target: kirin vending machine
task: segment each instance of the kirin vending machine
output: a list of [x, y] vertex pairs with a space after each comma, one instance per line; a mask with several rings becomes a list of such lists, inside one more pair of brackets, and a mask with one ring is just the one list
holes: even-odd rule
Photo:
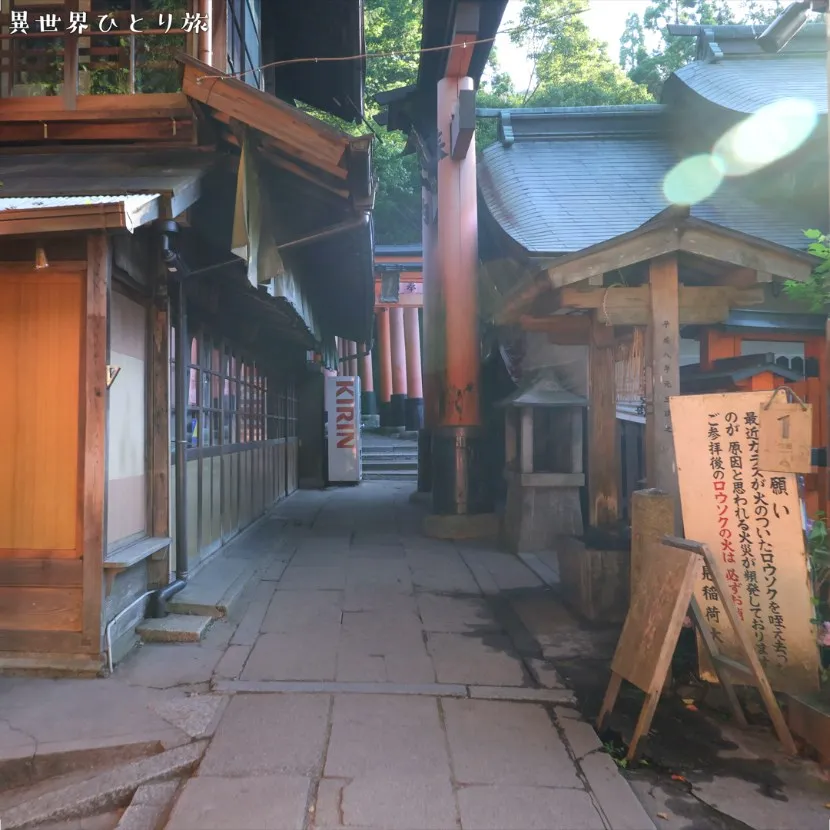
[[331, 484], [360, 482], [362, 477], [361, 449], [360, 382], [359, 377], [347, 376], [331, 376], [326, 378], [325, 397], [327, 417], [328, 465], [328, 479]]

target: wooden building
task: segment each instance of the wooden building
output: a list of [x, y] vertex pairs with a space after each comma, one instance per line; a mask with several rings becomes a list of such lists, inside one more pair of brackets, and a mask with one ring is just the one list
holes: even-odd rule
[[[685, 393], [775, 388], [785, 382], [815, 404], [815, 447], [825, 442], [826, 384], [824, 322], [788, 301], [782, 288], [785, 280], [806, 280], [816, 262], [807, 252], [806, 228], [827, 228], [827, 195], [825, 29], [809, 26], [778, 56], [763, 56], [750, 27], [710, 27], [697, 31], [697, 59], [667, 80], [660, 105], [505, 111], [499, 116], [499, 141], [484, 152], [479, 181], [481, 224], [481, 288], [501, 348], [493, 353], [518, 378], [543, 366], [569, 392], [589, 398], [585, 429], [585, 487], [579, 516], [558, 524], [568, 527], [581, 518], [593, 536], [625, 538], [630, 492], [647, 486], [677, 493], [668, 397]], [[792, 152], [754, 169], [734, 170], [699, 198], [689, 195], [704, 174], [687, 160], [699, 158], [745, 119], [784, 99], [795, 100], [812, 119]], [[826, 509], [825, 473], [817, 466], [811, 480], [811, 509]], [[557, 515], [528, 511], [508, 538], [548, 538], [521, 526]], [[770, 116], [790, 130], [794, 124], [773, 110]], [[546, 440], [543, 433], [528, 431], [526, 441]]]
[[[0, 13], [0, 339], [8, 368], [0, 426], [0, 670], [26, 668], [97, 672], [132, 644], [135, 625], [147, 613], [163, 613], [165, 603], [212, 554], [298, 487], [302, 468], [322, 468], [322, 367], [335, 365], [334, 338], [370, 342], [374, 301], [371, 212], [374, 196], [371, 136], [354, 137], [302, 112], [299, 101], [351, 121], [362, 117], [363, 63], [258, 68], [283, 59], [364, 52], [360, 0], [311, 0], [298, 6], [235, 0], [183, 1], [167, 33], [152, 2], [54, 2], [59, 34], [42, 35], [37, 23], [44, 5], [13, 0]], [[70, 11], [88, 13], [89, 28], [67, 32]], [[185, 32], [183, 13], [201, 13], [208, 26]], [[129, 34], [130, 12], [148, 20], [149, 33]], [[99, 16], [112, 15], [118, 36], [97, 31]], [[29, 33], [18, 31], [22, 12], [28, 12]]]

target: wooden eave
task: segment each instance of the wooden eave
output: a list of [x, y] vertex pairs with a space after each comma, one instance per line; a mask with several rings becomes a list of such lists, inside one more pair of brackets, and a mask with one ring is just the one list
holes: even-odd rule
[[[129, 229], [124, 201], [115, 203], [53, 207], [47, 207], [0, 211], [0, 236], [5, 236], [73, 231]], [[160, 217], [160, 198], [155, 198], [143, 208], [138, 222], [132, 222], [133, 227], [144, 225]]]
[[205, 107], [213, 119], [228, 128], [233, 135], [235, 122], [251, 128], [261, 134], [261, 146], [279, 166], [286, 164], [309, 168], [306, 172], [322, 173], [343, 185], [348, 180], [350, 152], [353, 146], [365, 143], [365, 138], [356, 139], [307, 114], [267, 93], [260, 91], [193, 58], [182, 55], [179, 59], [184, 66], [183, 91], [191, 99]]
[[501, 325], [514, 323], [523, 315], [531, 313], [531, 308], [542, 294], [587, 280], [601, 280], [604, 274], [612, 272], [671, 253], [683, 252], [758, 274], [757, 282], [766, 281], [769, 276], [806, 282], [817, 262], [814, 257], [759, 238], [740, 233], [706, 221], [689, 217], [678, 218], [676, 211], [669, 209], [635, 230], [551, 261], [513, 287], [505, 296], [500, 308], [494, 315], [494, 321]]
[[191, 144], [194, 137], [193, 113], [186, 96], [182, 93], [163, 94], [99, 95], [78, 96], [74, 108], [68, 109], [61, 96], [43, 96], [3, 100], [0, 128], [0, 144], [13, 145], [24, 143], [29, 145], [80, 142], [120, 142], [177, 145]]

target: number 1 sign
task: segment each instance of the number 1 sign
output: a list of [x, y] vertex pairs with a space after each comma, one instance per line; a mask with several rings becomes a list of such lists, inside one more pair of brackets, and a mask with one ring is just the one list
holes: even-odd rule
[[759, 423], [759, 469], [769, 472], [800, 473], [810, 473], [811, 469], [813, 413], [811, 405], [803, 403], [799, 398], [794, 404], [787, 401], [787, 387], [780, 387], [772, 395], [767, 403], [761, 407]]

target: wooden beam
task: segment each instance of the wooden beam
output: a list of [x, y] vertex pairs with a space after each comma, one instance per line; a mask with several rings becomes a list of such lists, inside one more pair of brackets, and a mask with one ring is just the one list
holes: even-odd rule
[[323, 181], [295, 163], [275, 154], [263, 153], [262, 156], [268, 163], [310, 182], [332, 193], [340, 198], [349, 200], [349, 190], [339, 189]]
[[194, 138], [193, 119], [176, 120], [171, 118], [148, 120], [84, 121], [26, 122], [12, 122], [0, 124], [0, 143], [26, 142], [117, 141], [175, 142], [185, 144], [189, 143]]
[[[567, 308], [596, 310], [606, 322], [619, 326], [648, 325], [650, 310], [649, 286], [630, 287], [623, 287], [583, 290], [572, 286], [561, 289], [558, 298], [561, 307]], [[680, 325], [714, 325], [726, 321], [731, 307], [745, 307], [763, 304], [765, 297], [762, 287], [756, 287], [743, 290], [725, 286], [679, 286]]]
[[449, 51], [445, 73], [445, 77], [452, 78], [458, 78], [467, 76], [474, 49], [469, 43], [478, 37], [480, 23], [479, 18], [479, 3], [462, 1], [457, 4], [453, 28], [452, 47]]
[[620, 494], [621, 470], [620, 451], [616, 412], [615, 358], [613, 345], [607, 345], [605, 330], [609, 328], [593, 314], [591, 321], [592, 333], [589, 343], [588, 475], [589, 524], [593, 527], [607, 527], [618, 523], [620, 512]]
[[465, 158], [467, 154], [475, 133], [476, 120], [475, 101], [475, 90], [465, 90], [459, 90], [458, 102], [456, 106], [450, 123], [451, 155], [453, 159], [459, 161]]
[[107, 305], [111, 266], [109, 241], [106, 233], [100, 231], [88, 235], [84, 330], [82, 350], [81, 399], [82, 403], [81, 424], [79, 495], [79, 529], [83, 563], [83, 594], [82, 631], [84, 643], [93, 654], [100, 654], [102, 630], [101, 611], [102, 607], [106, 445], [106, 417]]
[[85, 121], [89, 122], [122, 120], [169, 119], [189, 120], [192, 116], [187, 96], [180, 93], [166, 93], [111, 95], [82, 95], [77, 97], [75, 110], [67, 110], [62, 96], [44, 96], [3, 99], [3, 123], [26, 121], [51, 124], [58, 121]]
[[805, 255], [791, 254], [772, 245], [755, 244], [733, 237], [710, 228], [691, 226], [682, 229], [679, 242], [679, 250], [702, 257], [771, 274], [778, 277], [800, 281], [807, 281], [815, 265]]
[[576, 282], [613, 271], [675, 251], [678, 246], [678, 230], [673, 227], [659, 227], [650, 231], [642, 232], [623, 240], [613, 240], [575, 254], [563, 257], [548, 268], [546, 272], [547, 278], [553, 288], [561, 288]]
[[591, 321], [589, 316], [581, 314], [561, 315], [538, 316], [524, 315], [519, 318], [519, 324], [522, 330], [529, 332], [542, 332], [547, 333], [550, 342], [562, 345], [587, 345], [590, 339], [591, 331]]
[[675, 456], [668, 398], [679, 393], [679, 292], [677, 255], [673, 254], [652, 260], [648, 265], [651, 290], [651, 305], [646, 347], [648, 352], [646, 394], [647, 403], [646, 420], [646, 461], [648, 486], [660, 489], [667, 493], [679, 504]]

